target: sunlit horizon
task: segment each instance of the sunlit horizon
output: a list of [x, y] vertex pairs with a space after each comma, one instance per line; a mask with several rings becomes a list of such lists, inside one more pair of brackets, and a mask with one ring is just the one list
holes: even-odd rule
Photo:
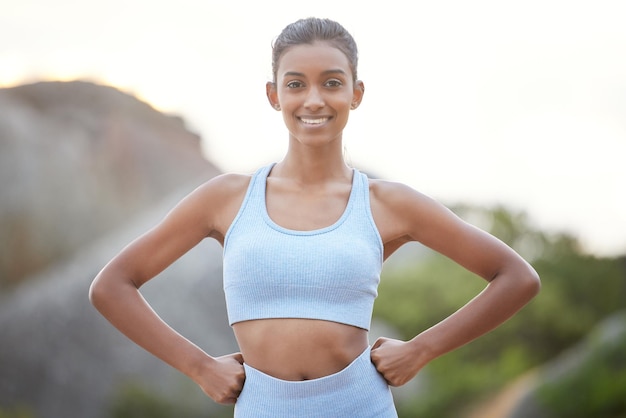
[[[33, 17], [34, 0], [13, 4], [0, 19], [0, 36], [20, 42], [0, 44], [0, 88], [43, 80], [82, 80], [112, 86], [139, 98], [160, 111], [180, 115], [191, 130], [201, 135], [206, 156], [224, 171], [248, 172], [267, 162], [280, 159], [286, 148], [286, 132], [279, 115], [268, 106], [264, 86], [269, 77], [270, 42], [284, 25], [302, 16], [317, 15], [336, 19], [354, 34], [360, 49], [360, 76], [367, 86], [363, 106], [353, 113], [344, 138], [351, 162], [387, 179], [401, 181], [448, 204], [499, 205], [526, 212], [537, 227], [554, 232], [565, 231], [577, 237], [587, 251], [600, 255], [626, 255], [626, 201], [623, 190], [626, 179], [626, 77], [626, 29], [620, 17], [626, 16], [626, 5], [615, 1], [599, 4], [561, 1], [531, 2], [522, 6], [486, 1], [472, 3], [418, 4], [414, 17], [396, 13], [404, 3], [391, 1], [384, 10], [357, 2], [323, 2], [309, 7], [284, 2], [246, 3], [199, 3], [189, 0], [171, 7], [139, 2], [124, 17], [117, 14], [124, 3], [99, 4], [95, 13], [82, 6], [67, 16], [62, 2], [48, 10], [49, 21]], [[277, 11], [260, 20], [256, 17], [273, 4]], [[51, 29], [56, 27], [66, 28], [56, 35]], [[112, 37], [103, 31], [109, 23]]]

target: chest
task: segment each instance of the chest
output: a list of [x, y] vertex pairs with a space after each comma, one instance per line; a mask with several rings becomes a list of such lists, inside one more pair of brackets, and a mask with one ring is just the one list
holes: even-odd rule
[[349, 201], [351, 189], [349, 184], [337, 184], [324, 187], [304, 189], [293, 186], [282, 185], [275, 182], [268, 181], [265, 198], [265, 204], [268, 215], [272, 221], [283, 228], [300, 231], [310, 231], [325, 228], [337, 222], [345, 211]]
[[294, 289], [300, 286], [323, 288], [335, 287], [357, 289], [370, 286], [372, 282], [376, 285], [382, 267], [381, 248], [373, 234], [364, 233], [342, 226], [326, 232], [293, 234], [282, 232], [260, 224], [258, 229], [250, 228], [233, 237], [226, 248], [224, 260], [225, 283], [240, 285], [246, 283], [258, 286], [287, 286]]

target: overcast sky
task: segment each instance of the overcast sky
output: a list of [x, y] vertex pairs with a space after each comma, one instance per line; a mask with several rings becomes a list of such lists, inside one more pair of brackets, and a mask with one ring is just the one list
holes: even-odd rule
[[0, 0], [0, 87], [42, 79], [86, 79], [115, 86], [146, 100], [161, 111], [180, 114], [203, 139], [207, 156], [225, 171], [248, 172], [268, 162], [281, 159], [288, 139], [280, 115], [267, 105], [264, 83], [270, 78], [270, 42], [288, 22], [307, 16], [330, 17], [342, 23], [355, 36], [360, 48], [359, 76], [366, 84], [364, 104], [352, 114], [344, 139], [351, 163], [389, 179], [403, 182], [446, 203], [499, 204], [527, 212], [536, 225], [549, 231], [567, 231], [579, 237], [590, 252], [611, 255], [626, 252], [626, 1], [395, 1], [206, 1], [180, 0], [173, 2], [140, 0], [76, 1]]

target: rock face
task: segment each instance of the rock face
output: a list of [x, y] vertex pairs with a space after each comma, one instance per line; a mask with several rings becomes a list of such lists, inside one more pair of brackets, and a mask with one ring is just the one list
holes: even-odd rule
[[53, 263], [107, 232], [192, 179], [210, 178], [219, 171], [202, 156], [198, 136], [188, 131], [180, 118], [167, 116], [129, 95], [112, 88], [84, 82], [44, 82], [0, 90], [0, 232], [0, 287], [13, 284]]
[[[625, 402], [623, 397], [624, 379], [626, 375], [626, 312], [619, 312], [603, 320], [585, 339], [542, 368], [538, 373], [535, 385], [530, 387], [505, 417], [512, 418], [556, 418], [566, 416], [607, 416], [623, 416]], [[550, 406], [545, 403], [546, 388], [550, 389], [553, 400], [558, 411], [551, 410]]]
[[[174, 404], [184, 405], [186, 412], [179, 417], [206, 416], [208, 412], [221, 410], [187, 378], [134, 345], [100, 316], [90, 304], [87, 297], [90, 282], [98, 271], [122, 246], [157, 222], [183, 194], [176, 194], [149, 213], [144, 213], [131, 224], [76, 253], [73, 257], [28, 280], [0, 301], [0, 409], [26, 405], [38, 418], [63, 418], [67, 417], [98, 418], [111, 417], [110, 410], [126, 385], [138, 386], [153, 396]], [[221, 247], [216, 242], [203, 242], [142, 288], [142, 293], [163, 319], [188, 338], [214, 356], [238, 350], [227, 322], [221, 276]]]
[[[82, 82], [41, 83], [0, 90], [0, 258], [0, 394], [0, 412], [21, 406], [38, 418], [110, 418], [112, 406], [124, 396], [123, 387], [139, 387], [159, 400], [184, 405], [180, 417], [205, 416], [211, 412], [224, 412], [183, 375], [142, 351], [106, 322], [87, 301], [88, 286], [101, 267], [125, 245], [157, 222], [182, 197], [204, 181], [220, 172], [202, 156], [198, 137], [186, 130], [181, 119], [164, 115], [134, 98], [115, 89]], [[216, 242], [203, 242], [143, 288], [142, 293], [168, 323], [210, 353], [218, 356], [237, 349], [227, 321], [221, 282], [221, 248]]]
[[626, 373], [626, 312], [618, 312], [600, 322], [587, 337], [550, 362], [512, 382], [491, 400], [487, 402], [471, 414], [470, 418], [542, 418], [623, 416], [624, 406], [623, 377]]

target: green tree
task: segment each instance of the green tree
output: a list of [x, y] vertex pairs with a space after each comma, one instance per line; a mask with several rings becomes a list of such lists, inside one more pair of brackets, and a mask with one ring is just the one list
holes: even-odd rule
[[[532, 228], [526, 214], [512, 212], [502, 207], [488, 209], [460, 206], [453, 209], [462, 217], [497, 236], [529, 260], [537, 270], [542, 279], [542, 292], [515, 316], [497, 329], [473, 342], [432, 362], [423, 370], [429, 381], [427, 393], [417, 394], [412, 405], [401, 407], [401, 414], [408, 417], [419, 416], [457, 417], [464, 408], [522, 373], [551, 359], [581, 339], [603, 318], [626, 307], [626, 263], [621, 258], [602, 258], [583, 253], [575, 238], [564, 234], [547, 234]], [[446, 317], [468, 301], [485, 287], [485, 282], [439, 254], [429, 252], [428, 256], [402, 269], [394, 269], [383, 275], [375, 308], [374, 315], [394, 326], [404, 339], [408, 339]]]

